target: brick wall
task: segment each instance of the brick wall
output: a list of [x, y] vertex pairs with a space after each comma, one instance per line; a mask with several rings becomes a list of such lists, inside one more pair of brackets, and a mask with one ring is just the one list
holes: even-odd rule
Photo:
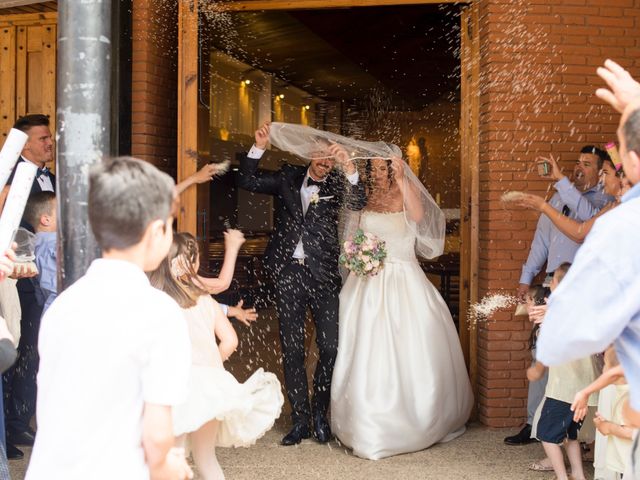
[[150, 162], [167, 172], [175, 176], [176, 170], [177, 142], [177, 2], [169, 0], [133, 0], [132, 69], [132, 155]]
[[[603, 85], [594, 70], [607, 58], [615, 59], [640, 79], [640, 0], [480, 0], [481, 69], [480, 148], [480, 297], [490, 292], [503, 291], [514, 292], [518, 284], [522, 264], [526, 260], [538, 217], [533, 212], [505, 211], [498, 199], [505, 190], [522, 190], [544, 194], [550, 183], [527, 171], [537, 156], [552, 153], [559, 156], [567, 171], [582, 145], [601, 144], [614, 140], [618, 116], [594, 96], [595, 88]], [[530, 358], [526, 346], [530, 330], [529, 322], [514, 319], [511, 313], [502, 312], [478, 327], [479, 364], [479, 418], [489, 426], [516, 426], [525, 419], [527, 385], [524, 372]]]

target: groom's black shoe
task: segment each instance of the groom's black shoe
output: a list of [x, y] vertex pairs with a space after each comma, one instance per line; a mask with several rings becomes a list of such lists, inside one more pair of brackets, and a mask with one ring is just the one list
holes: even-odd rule
[[332, 437], [330, 426], [325, 415], [316, 415], [313, 420], [314, 436], [319, 443], [326, 443], [330, 441]]
[[308, 424], [302, 423], [296, 423], [288, 434], [282, 439], [281, 444], [284, 446], [290, 446], [298, 444], [304, 439], [310, 438], [311, 434]]

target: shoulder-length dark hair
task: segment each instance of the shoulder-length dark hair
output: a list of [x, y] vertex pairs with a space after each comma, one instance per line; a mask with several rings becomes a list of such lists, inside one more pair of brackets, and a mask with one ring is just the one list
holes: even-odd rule
[[176, 233], [173, 237], [173, 241], [169, 253], [157, 269], [149, 274], [151, 284], [169, 295], [183, 308], [190, 308], [195, 306], [199, 297], [208, 294], [199, 281], [194, 267], [198, 259], [199, 251], [196, 239], [190, 233]]

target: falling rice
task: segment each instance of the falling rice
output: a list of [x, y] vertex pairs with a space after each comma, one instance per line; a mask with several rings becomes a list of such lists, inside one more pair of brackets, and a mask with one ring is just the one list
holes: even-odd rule
[[505, 309], [514, 306], [519, 302], [518, 298], [513, 296], [499, 293], [487, 295], [478, 303], [471, 305], [469, 313], [473, 323], [475, 324], [480, 321], [484, 321], [488, 319], [497, 311]]

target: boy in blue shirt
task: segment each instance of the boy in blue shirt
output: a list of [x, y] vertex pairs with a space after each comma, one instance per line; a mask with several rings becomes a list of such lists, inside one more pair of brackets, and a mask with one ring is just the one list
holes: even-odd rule
[[36, 233], [34, 251], [38, 275], [32, 279], [35, 290], [36, 300], [43, 309], [43, 315], [57, 295], [57, 262], [56, 258], [57, 246], [57, 217], [56, 194], [52, 192], [39, 192], [32, 195], [29, 199], [24, 212], [24, 218], [34, 229]]

